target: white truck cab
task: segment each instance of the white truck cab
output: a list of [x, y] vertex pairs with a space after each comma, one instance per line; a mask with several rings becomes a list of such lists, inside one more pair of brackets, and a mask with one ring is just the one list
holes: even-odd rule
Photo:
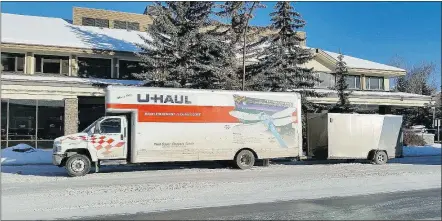
[[63, 136], [54, 140], [53, 155], [53, 164], [61, 167], [65, 166], [70, 176], [79, 176], [87, 174], [90, 170], [92, 165], [98, 166], [99, 161], [103, 160], [122, 159], [127, 159], [128, 140], [127, 121], [125, 116], [106, 116], [97, 120], [85, 129], [79, 133]]

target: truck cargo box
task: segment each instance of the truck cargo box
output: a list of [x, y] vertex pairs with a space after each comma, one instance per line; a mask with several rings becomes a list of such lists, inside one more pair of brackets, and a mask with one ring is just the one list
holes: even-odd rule
[[308, 143], [308, 151], [307, 155], [310, 157], [326, 159], [369, 159], [375, 150], [384, 150], [390, 159], [401, 155], [401, 134], [402, 116], [390, 115], [362, 114], [348, 114], [326, 113], [320, 114], [312, 114], [308, 115], [307, 123]]

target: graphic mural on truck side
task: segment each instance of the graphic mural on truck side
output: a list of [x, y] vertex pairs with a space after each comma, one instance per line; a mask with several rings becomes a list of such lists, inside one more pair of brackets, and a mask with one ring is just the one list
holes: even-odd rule
[[297, 110], [293, 103], [280, 101], [247, 97], [246, 96], [234, 95], [235, 109], [229, 113], [240, 120], [241, 124], [234, 127], [238, 131], [246, 131], [267, 132], [272, 134], [282, 148], [287, 148], [289, 146], [284, 138], [284, 136], [292, 140], [296, 133], [294, 126], [292, 124], [297, 124]]

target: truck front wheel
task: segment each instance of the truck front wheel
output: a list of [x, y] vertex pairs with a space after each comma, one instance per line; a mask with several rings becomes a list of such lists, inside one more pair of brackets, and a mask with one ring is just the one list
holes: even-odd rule
[[83, 176], [89, 173], [91, 169], [91, 162], [89, 158], [87, 156], [79, 154], [75, 154], [75, 155], [70, 156], [66, 162], [65, 166], [69, 175], [69, 176], [74, 177], [79, 176]]
[[251, 151], [247, 150], [242, 150], [236, 155], [235, 160], [236, 166], [240, 169], [250, 169], [255, 163], [255, 157], [253, 153]]

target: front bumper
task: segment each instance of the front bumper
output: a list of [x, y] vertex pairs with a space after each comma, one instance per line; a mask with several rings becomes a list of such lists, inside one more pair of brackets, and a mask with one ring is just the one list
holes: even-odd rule
[[53, 165], [60, 166], [64, 158], [66, 157], [65, 154], [53, 154], [52, 157], [52, 161]]

